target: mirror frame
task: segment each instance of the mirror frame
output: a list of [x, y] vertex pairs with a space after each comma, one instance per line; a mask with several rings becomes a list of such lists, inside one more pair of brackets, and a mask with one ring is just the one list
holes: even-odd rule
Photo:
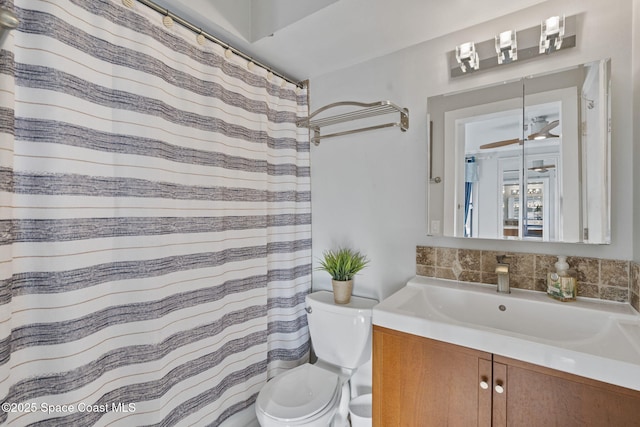
[[[480, 238], [501, 241], [507, 240], [568, 243], [611, 244], [611, 128], [610, 124], [611, 104], [611, 59], [603, 59], [504, 82], [463, 91], [429, 97], [427, 101], [427, 145], [429, 158], [427, 164], [428, 181], [427, 186], [427, 235], [463, 238]], [[455, 172], [447, 171], [445, 160], [455, 154], [456, 148], [447, 144], [446, 132], [451, 132], [453, 119], [457, 112], [462, 117], [466, 108], [491, 111], [491, 104], [510, 102], [514, 108], [521, 109], [524, 117], [529, 100], [541, 92], [565, 89], [570, 86], [564, 81], [564, 73], [571, 78], [571, 71], [581, 72], [588, 67], [597, 67], [599, 94], [597, 113], [597, 144], [585, 145], [588, 137], [583, 137], [582, 115], [587, 115], [584, 103], [587, 102], [581, 92], [586, 80], [582, 79], [577, 87], [579, 101], [575, 131], [577, 148], [573, 165], [569, 168], [575, 171], [579, 190], [566, 195], [566, 201], [562, 198], [558, 204], [563, 211], [559, 221], [565, 219], [567, 232], [555, 239], [532, 238], [519, 235], [515, 237], [463, 237], [451, 219], [460, 215], [460, 196], [453, 198], [444, 196], [457, 192], [455, 182], [459, 180], [465, 166], [456, 161]], [[527, 144], [524, 143], [519, 156], [523, 163], [520, 187], [523, 188]], [[589, 205], [595, 195], [602, 205]], [[454, 203], [445, 204], [445, 200], [454, 199]], [[525, 140], [524, 128], [520, 139]], [[565, 126], [563, 133], [572, 126]], [[450, 117], [445, 121], [447, 111]]]

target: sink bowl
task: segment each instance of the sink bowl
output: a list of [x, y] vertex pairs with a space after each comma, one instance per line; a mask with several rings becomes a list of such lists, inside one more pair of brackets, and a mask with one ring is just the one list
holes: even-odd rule
[[414, 281], [409, 283], [408, 288], [404, 293], [403, 301], [397, 301], [396, 310], [412, 315], [438, 321], [471, 325], [475, 327], [488, 328], [557, 342], [576, 341], [591, 339], [609, 329], [612, 324], [612, 317], [606, 311], [595, 311], [551, 302], [545, 295], [514, 290], [513, 295], [497, 293], [494, 286], [469, 286], [457, 282], [451, 283], [430, 280], [430, 286], [422, 286]]
[[373, 308], [373, 324], [380, 326], [506, 356], [635, 389], [640, 391], [640, 316], [627, 304], [580, 299], [575, 302], [558, 302], [539, 292], [515, 289], [509, 294], [497, 293], [495, 285], [460, 282], [416, 276], [404, 287]]

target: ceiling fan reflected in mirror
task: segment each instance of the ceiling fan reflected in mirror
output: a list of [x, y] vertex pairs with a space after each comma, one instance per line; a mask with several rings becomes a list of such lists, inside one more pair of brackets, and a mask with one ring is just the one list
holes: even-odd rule
[[[551, 130], [555, 128], [559, 125], [559, 120], [555, 120], [551, 122], [546, 121], [546, 116], [540, 116], [538, 117], [534, 117], [530, 126], [532, 133], [527, 138], [527, 140], [544, 140], [550, 138], [557, 138], [559, 135], [551, 133]], [[517, 138], [499, 141], [498, 141], [482, 145], [478, 148], [483, 149], [488, 149], [501, 147], [511, 145], [516, 143], [521, 144], [524, 142], [522, 139]]]
[[543, 160], [536, 160], [532, 162], [532, 167], [529, 167], [528, 170], [540, 173], [545, 173], [549, 171], [550, 169], [554, 169], [556, 166], [553, 164], [549, 164], [545, 165]]

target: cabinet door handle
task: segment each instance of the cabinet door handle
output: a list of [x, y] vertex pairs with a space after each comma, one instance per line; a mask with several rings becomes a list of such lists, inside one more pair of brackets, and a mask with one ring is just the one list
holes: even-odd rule
[[486, 377], [482, 377], [481, 379], [480, 386], [483, 390], [485, 390], [489, 388], [489, 386], [488, 379]]
[[502, 394], [504, 391], [503, 383], [500, 381], [496, 381], [495, 390], [498, 394]]

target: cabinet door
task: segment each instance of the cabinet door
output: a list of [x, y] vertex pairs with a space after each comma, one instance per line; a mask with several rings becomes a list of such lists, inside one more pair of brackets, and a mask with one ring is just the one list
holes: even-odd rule
[[435, 426], [466, 427], [491, 425], [491, 386], [492, 382], [491, 355], [487, 353], [374, 326], [373, 347], [373, 427]]
[[494, 425], [514, 427], [549, 426], [576, 427], [600, 427], [604, 426], [629, 427], [640, 425], [640, 392], [620, 387], [507, 358], [494, 355], [494, 390], [496, 381], [504, 381], [505, 391], [499, 395], [494, 392]]

